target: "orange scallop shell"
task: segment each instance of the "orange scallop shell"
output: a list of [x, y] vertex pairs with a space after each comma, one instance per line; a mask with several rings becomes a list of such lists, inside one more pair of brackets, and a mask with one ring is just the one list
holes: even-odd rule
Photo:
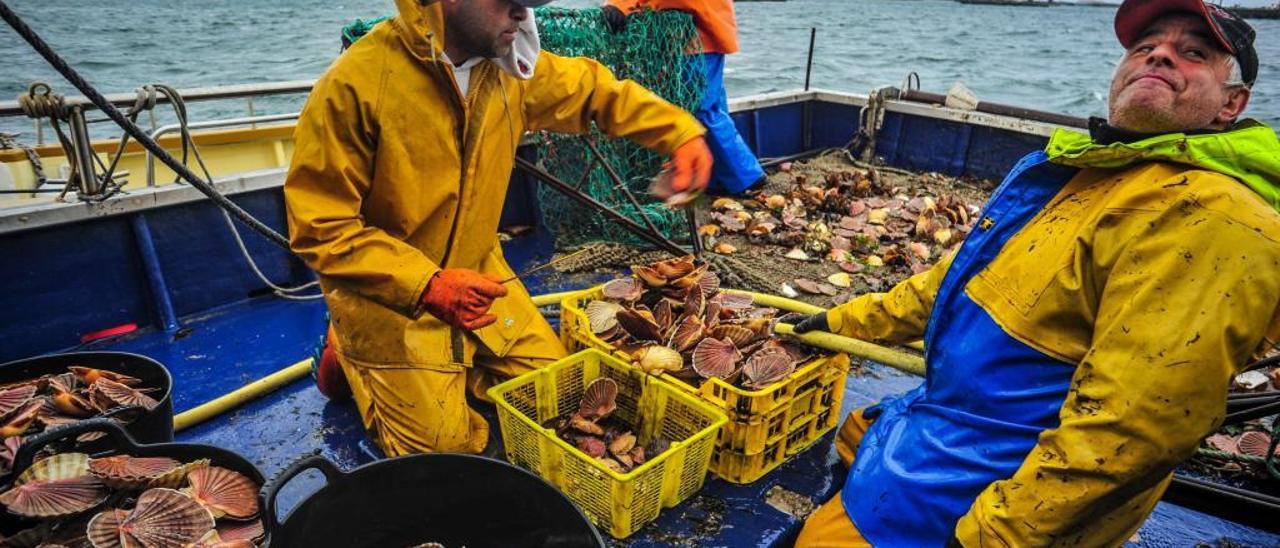
[[616, 409], [616, 399], [618, 392], [618, 385], [613, 379], [606, 377], [600, 377], [588, 384], [584, 391], [579, 410], [579, 414], [590, 420], [598, 420], [607, 416]]
[[87, 525], [87, 536], [89, 541], [94, 548], [123, 548], [121, 524], [129, 515], [129, 511], [118, 509], [109, 509], [94, 516]]
[[135, 507], [119, 525], [125, 546], [139, 545], [150, 548], [180, 548], [194, 543], [215, 527], [215, 520], [211, 512], [187, 495], [175, 490], [164, 488], [157, 488], [146, 491], [139, 496]]
[[1240, 435], [1237, 439], [1237, 444], [1241, 453], [1247, 455], [1258, 457], [1266, 457], [1268, 452], [1271, 448], [1271, 437], [1264, 432], [1256, 431], [1249, 431]]
[[744, 365], [743, 372], [747, 379], [744, 385], [749, 388], [756, 389], [762, 388], [785, 377], [794, 371], [795, 363], [785, 351], [779, 348], [764, 348], [751, 356]]
[[256, 542], [262, 539], [265, 535], [263, 524], [260, 519], [253, 519], [248, 521], [243, 521], [223, 520], [217, 524], [216, 530], [224, 542], [239, 540], [245, 540]]
[[632, 277], [613, 279], [605, 284], [602, 289], [603, 295], [606, 299], [629, 302], [637, 300], [642, 296], [644, 288], [640, 281]]
[[160, 403], [147, 395], [122, 383], [103, 377], [97, 379], [90, 387], [89, 392], [93, 403], [104, 410], [122, 406], [140, 406], [147, 410], [152, 410]]
[[103, 483], [88, 473], [88, 456], [81, 453], [63, 453], [38, 461], [20, 475], [12, 488], [0, 495], [0, 503], [6, 506], [11, 513], [29, 517], [50, 517], [70, 515], [87, 510], [103, 502], [108, 497], [108, 491]]
[[38, 388], [33, 384], [26, 384], [17, 386], [0, 391], [0, 417], [4, 417], [24, 406], [33, 398]]
[[215, 517], [227, 516], [236, 519], [246, 519], [257, 515], [259, 508], [257, 497], [260, 486], [243, 474], [225, 468], [209, 466], [191, 471], [188, 475], [189, 487], [183, 491], [212, 512]]
[[125, 455], [120, 455], [89, 460], [89, 472], [109, 486], [117, 488], [137, 488], [150, 486], [157, 479], [182, 467], [182, 463], [173, 459], [161, 457], [142, 458]]
[[702, 378], [727, 378], [735, 372], [737, 363], [742, 357], [737, 348], [731, 341], [712, 338], [705, 338], [694, 348], [692, 358], [692, 367]]

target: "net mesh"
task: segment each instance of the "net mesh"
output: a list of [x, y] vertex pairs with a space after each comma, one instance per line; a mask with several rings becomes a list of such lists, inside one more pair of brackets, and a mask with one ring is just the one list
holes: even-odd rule
[[[541, 8], [536, 11], [542, 48], [560, 55], [590, 57], [608, 66], [617, 77], [633, 80], [686, 111], [694, 111], [701, 102], [706, 86], [705, 73], [696, 54], [701, 46], [691, 15], [674, 11], [643, 11], [630, 16], [625, 30], [615, 33], [610, 31], [600, 9]], [[594, 127], [588, 134], [578, 136], [547, 133], [539, 136], [538, 158], [545, 170], [571, 184], [578, 184], [587, 194], [643, 225], [636, 207], [616, 185], [586, 144], [588, 139], [596, 144], [604, 161], [608, 162], [639, 201], [640, 206], [664, 235], [678, 241], [687, 240], [688, 232], [682, 213], [668, 209], [648, 195], [649, 183], [661, 169], [664, 158], [625, 139], [611, 139]], [[540, 186], [538, 195], [543, 221], [557, 236], [559, 246], [575, 246], [589, 241], [606, 240], [638, 244], [642, 242], [598, 212], [580, 206], [548, 187]]]
[[[618, 78], [633, 80], [686, 111], [694, 111], [700, 103], [707, 84], [699, 55], [701, 45], [691, 15], [676, 11], [643, 11], [630, 15], [625, 30], [611, 32], [600, 8], [574, 9], [548, 7], [535, 10], [542, 49], [561, 55], [594, 58], [609, 67]], [[661, 169], [664, 158], [625, 139], [611, 139], [594, 127], [585, 135], [569, 135], [544, 132], [538, 136], [537, 152], [540, 165], [551, 174], [579, 188], [597, 200], [645, 226], [639, 208], [665, 236], [677, 241], [688, 241], [688, 231], [682, 213], [668, 209], [648, 194], [648, 185]], [[600, 240], [639, 244], [644, 243], [597, 211], [583, 207], [546, 186], [539, 186], [538, 197], [543, 223], [555, 233], [562, 248]], [[358, 20], [342, 29], [343, 47], [351, 45], [386, 17], [365, 21]], [[639, 202], [638, 209], [608, 174], [601, 161], [610, 165]], [[594, 142], [601, 156], [597, 157], [588, 147], [587, 141]]]

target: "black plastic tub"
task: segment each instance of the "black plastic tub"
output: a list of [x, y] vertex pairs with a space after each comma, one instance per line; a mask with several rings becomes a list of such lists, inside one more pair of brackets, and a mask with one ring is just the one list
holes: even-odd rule
[[[209, 459], [212, 465], [232, 470], [248, 477], [259, 485], [266, 483], [263, 474], [250, 461], [231, 451], [208, 445], [181, 443], [171, 443], [144, 444], [136, 441], [119, 425], [107, 419], [98, 418], [87, 420], [50, 430], [34, 436], [21, 446], [14, 463], [14, 473], [11, 477], [16, 478], [32, 464], [34, 455], [44, 447], [65, 442], [85, 433], [101, 432], [107, 435], [100, 441], [109, 447], [107, 450], [95, 453], [91, 456], [100, 457], [124, 454], [137, 457], [168, 457], [185, 463], [202, 459]], [[34, 523], [0, 510], [0, 535], [9, 536], [30, 526]], [[6, 481], [1, 490], [9, 489], [11, 481]]]
[[[150, 394], [159, 404], [149, 411], [140, 409], [130, 415], [132, 419], [124, 428], [139, 443], [159, 443], [172, 441], [174, 436], [173, 427], [172, 378], [168, 370], [160, 363], [148, 357], [131, 353], [102, 351], [98, 352], [79, 352], [50, 355], [13, 361], [0, 365], [0, 384], [15, 383], [47, 375], [65, 373], [70, 366], [80, 366], [106, 370], [131, 376], [140, 379], [143, 387], [160, 389]], [[107, 447], [96, 443], [85, 445], [82, 449], [88, 452], [103, 450]]]
[[[540, 477], [504, 462], [472, 455], [450, 454], [423, 454], [374, 462], [344, 474], [323, 457], [315, 456], [296, 463], [264, 489], [261, 504], [268, 548], [405, 548], [435, 541], [447, 547], [604, 547], [603, 539], [577, 506]], [[276, 512], [276, 498], [281, 488], [300, 473], [313, 468], [325, 475], [326, 485], [303, 500], [281, 524]]]

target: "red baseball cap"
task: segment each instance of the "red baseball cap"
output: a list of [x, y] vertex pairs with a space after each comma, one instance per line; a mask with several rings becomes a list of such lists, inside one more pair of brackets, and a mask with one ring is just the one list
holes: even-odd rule
[[1116, 34], [1122, 46], [1129, 48], [1142, 37], [1147, 28], [1160, 17], [1173, 13], [1185, 13], [1202, 17], [1213, 34], [1218, 46], [1235, 56], [1240, 65], [1243, 79], [1246, 84], [1252, 86], [1256, 79], [1258, 67], [1258, 58], [1253, 44], [1256, 34], [1255, 30], [1238, 15], [1217, 5], [1205, 3], [1201, 0], [1125, 0], [1117, 11], [1114, 25]]

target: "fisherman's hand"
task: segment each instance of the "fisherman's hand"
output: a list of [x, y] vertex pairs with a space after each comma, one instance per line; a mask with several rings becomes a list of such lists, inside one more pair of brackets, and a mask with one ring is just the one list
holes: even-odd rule
[[808, 316], [794, 324], [793, 332], [801, 334], [813, 331], [817, 331], [830, 332], [830, 328], [827, 317], [826, 311]]
[[627, 27], [627, 16], [618, 7], [611, 5], [605, 5], [601, 7], [603, 16], [611, 32], [616, 33], [622, 32]]
[[703, 137], [699, 136], [678, 147], [667, 162], [664, 170], [655, 181], [651, 189], [652, 194], [666, 203], [669, 207], [681, 207], [693, 201], [708, 186], [713, 162], [711, 153]]
[[507, 295], [508, 291], [496, 277], [485, 275], [469, 269], [444, 269], [434, 275], [420, 299], [423, 310], [452, 326], [467, 330], [476, 330], [495, 323], [497, 317], [488, 313], [495, 299]]

